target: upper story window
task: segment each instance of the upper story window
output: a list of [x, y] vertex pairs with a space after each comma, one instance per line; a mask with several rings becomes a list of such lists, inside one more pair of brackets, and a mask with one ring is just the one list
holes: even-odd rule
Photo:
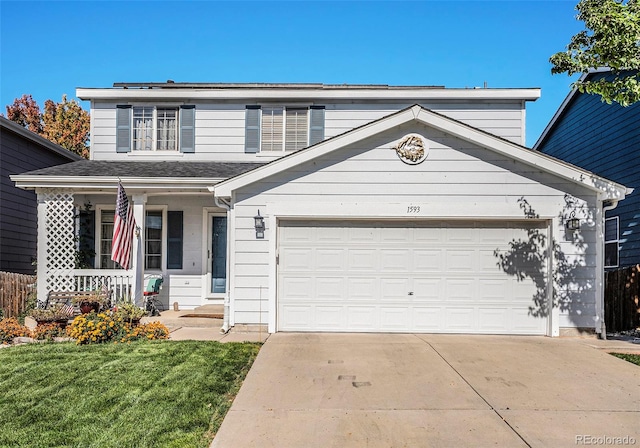
[[178, 108], [133, 107], [133, 151], [173, 150], [177, 150], [178, 136]]
[[246, 110], [245, 137], [245, 152], [250, 153], [262, 152], [267, 153], [298, 150], [322, 141], [324, 137], [324, 106], [298, 107], [274, 106], [247, 106]]
[[185, 153], [195, 153], [195, 106], [167, 107], [118, 105], [116, 110], [117, 138], [116, 148], [118, 152], [124, 153], [133, 151], [137, 152], [152, 151], [179, 151]]

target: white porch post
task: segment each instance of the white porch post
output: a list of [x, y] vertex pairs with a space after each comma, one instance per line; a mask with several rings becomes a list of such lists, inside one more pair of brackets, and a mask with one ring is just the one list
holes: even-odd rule
[[47, 293], [47, 259], [48, 245], [49, 243], [47, 238], [46, 223], [47, 204], [46, 203], [45, 196], [40, 190], [37, 193], [37, 296], [38, 300], [45, 300]]
[[147, 194], [134, 194], [132, 197], [134, 216], [138, 231], [134, 232], [134, 237], [132, 249], [133, 251], [133, 268], [134, 272], [133, 283], [133, 300], [136, 305], [142, 307], [144, 303], [143, 291], [144, 287], [144, 246], [145, 224], [145, 207], [147, 200]]

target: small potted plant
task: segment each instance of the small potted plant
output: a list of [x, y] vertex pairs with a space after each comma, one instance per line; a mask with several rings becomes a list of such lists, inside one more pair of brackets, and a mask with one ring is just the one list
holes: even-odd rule
[[93, 291], [92, 294], [86, 294], [74, 296], [72, 299], [72, 303], [80, 308], [80, 310], [84, 315], [92, 311], [97, 312], [108, 307], [110, 302], [108, 297], [104, 295], [101, 291]]
[[140, 319], [146, 315], [146, 311], [132, 303], [126, 302], [119, 302], [113, 307], [112, 312], [115, 319], [120, 318], [124, 321], [129, 323], [132, 325], [137, 325], [140, 321]]

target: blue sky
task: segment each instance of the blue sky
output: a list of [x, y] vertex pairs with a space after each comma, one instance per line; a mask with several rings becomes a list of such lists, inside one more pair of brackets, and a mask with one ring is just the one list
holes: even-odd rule
[[74, 97], [76, 87], [111, 87], [114, 82], [159, 82], [171, 79], [177, 82], [303, 82], [406, 85], [443, 85], [447, 87], [480, 87], [486, 82], [489, 87], [541, 87], [543, 97], [527, 106], [527, 145], [533, 144], [568, 92], [572, 79], [564, 75], [551, 75], [548, 59], [555, 52], [564, 50], [572, 35], [584, 28], [575, 18], [577, 0], [535, 1], [333, 1], [311, 2], [123, 1], [41, 2], [0, 0], [0, 104], [4, 114], [6, 105], [23, 94], [31, 94], [41, 107], [46, 99], [60, 100], [63, 94]]

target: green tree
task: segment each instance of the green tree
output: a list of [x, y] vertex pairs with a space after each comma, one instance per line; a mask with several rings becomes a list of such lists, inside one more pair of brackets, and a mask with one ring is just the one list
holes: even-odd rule
[[44, 113], [42, 113], [38, 105], [30, 95], [25, 95], [17, 99], [10, 105], [6, 106], [7, 118], [59, 145], [85, 158], [89, 158], [89, 149], [88, 145], [90, 128], [90, 116], [76, 101], [67, 99], [66, 95], [62, 95], [62, 101], [58, 103], [51, 100], [46, 100], [44, 106]]
[[606, 103], [616, 102], [624, 106], [640, 101], [640, 4], [638, 0], [581, 0], [576, 7], [578, 12], [577, 19], [583, 21], [586, 29], [573, 36], [565, 51], [554, 54], [550, 59], [553, 74], [564, 73], [571, 75], [578, 73], [588, 73], [590, 69], [605, 67], [610, 69], [614, 77], [603, 78], [592, 80], [579, 80], [571, 86], [582, 92], [600, 95]]

